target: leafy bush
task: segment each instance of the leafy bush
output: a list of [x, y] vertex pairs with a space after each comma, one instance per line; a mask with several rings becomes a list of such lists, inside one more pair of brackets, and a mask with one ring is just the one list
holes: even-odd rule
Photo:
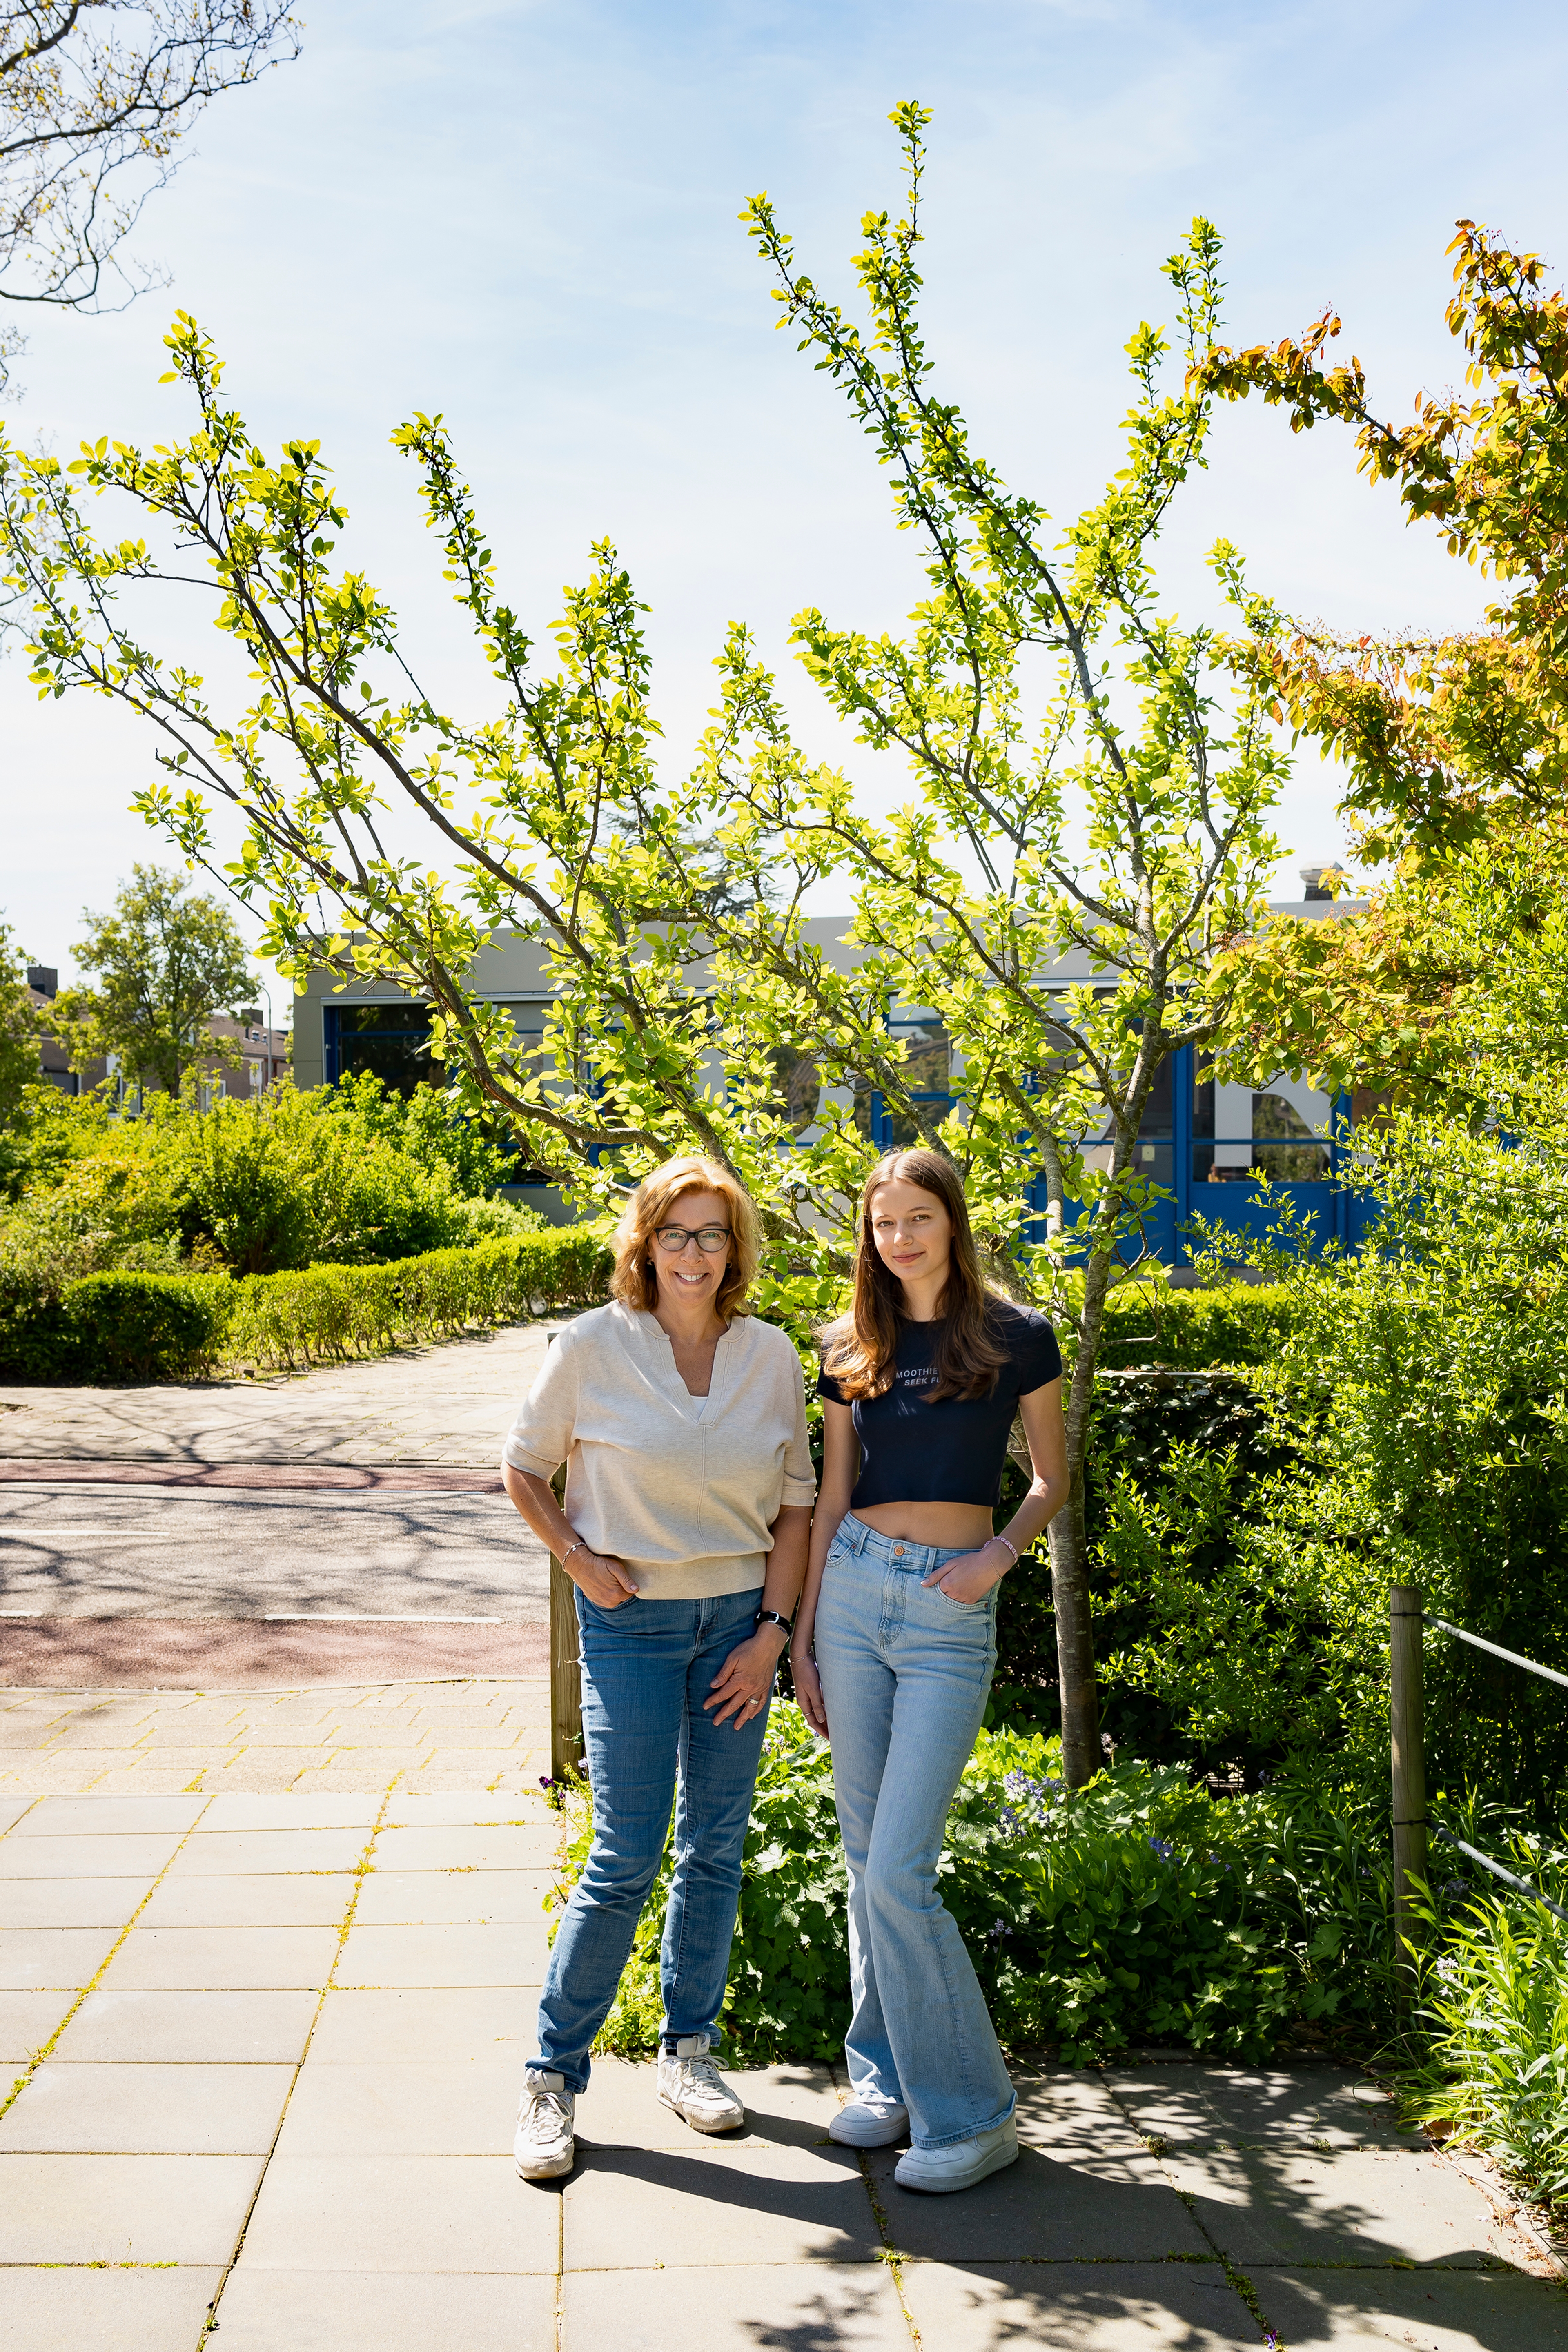
[[[1040, 1735], [982, 1734], [954, 1801], [939, 1878], [943, 1898], [963, 1934], [1003, 2042], [1016, 2046], [1047, 2043], [1079, 2063], [1140, 2042], [1164, 2041], [1253, 2061], [1267, 2055], [1289, 2026], [1304, 2021], [1321, 2031], [1376, 2026], [1388, 2015], [1388, 1886], [1376, 1801], [1296, 1783], [1256, 1797], [1216, 1800], [1179, 1771], [1123, 1763], [1072, 1793], [1052, 1769], [1060, 1748]], [[796, 1707], [778, 1704], [770, 1724], [743, 1864], [742, 1888], [723, 2021], [737, 2062], [822, 2059], [837, 2052], [849, 2014], [844, 1866], [832, 1805], [830, 1754], [813, 1741]], [[672, 1860], [668, 1848], [599, 2047], [625, 2051], [650, 2045], [659, 2028], [658, 1948]], [[591, 1839], [590, 1800], [581, 1784], [570, 1795], [563, 1900], [584, 1865]]]
[[592, 1228], [541, 1229], [466, 1248], [437, 1251], [382, 1266], [321, 1265], [236, 1282], [224, 1344], [226, 1356], [235, 1361], [291, 1367], [369, 1353], [477, 1324], [502, 1324], [550, 1310], [598, 1304], [605, 1297], [610, 1261], [605, 1243]]
[[265, 1277], [102, 1275], [64, 1284], [56, 1296], [0, 1268], [0, 1375], [21, 1380], [61, 1381], [182, 1377], [225, 1361], [266, 1369], [337, 1360], [452, 1332], [471, 1324], [502, 1324], [547, 1311], [595, 1305], [605, 1296], [610, 1260], [604, 1243], [591, 1228], [538, 1230], [384, 1265], [314, 1267]]
[[194, 1097], [148, 1096], [136, 1117], [110, 1116], [105, 1104], [33, 1092], [19, 1145], [18, 1201], [0, 1227], [26, 1255], [30, 1230], [79, 1236], [72, 1274], [133, 1265], [156, 1248], [171, 1265], [182, 1258], [247, 1275], [323, 1263], [385, 1262], [538, 1228], [536, 1213], [486, 1197], [508, 1162], [497, 1144], [455, 1118], [444, 1098], [426, 1087], [409, 1099], [387, 1095], [375, 1078], [304, 1094], [279, 1086], [256, 1100], [220, 1097], [204, 1113]]
[[56, 1382], [178, 1380], [206, 1367], [221, 1345], [232, 1290], [227, 1277], [116, 1272], [91, 1275], [68, 1285], [58, 1298], [16, 1302], [0, 1294], [0, 1369], [11, 1377]]
[[1100, 1359], [1104, 1370], [1151, 1367], [1189, 1370], [1268, 1364], [1300, 1320], [1300, 1297], [1289, 1284], [1220, 1281], [1210, 1286], [1175, 1287], [1129, 1280], [1110, 1293]]

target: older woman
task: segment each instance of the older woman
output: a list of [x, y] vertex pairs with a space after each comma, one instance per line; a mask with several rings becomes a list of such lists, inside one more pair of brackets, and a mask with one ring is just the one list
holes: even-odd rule
[[[731, 1172], [707, 1158], [682, 1157], [655, 1171], [637, 1188], [616, 1234], [611, 1304], [581, 1316], [559, 1333], [505, 1444], [504, 1479], [518, 1510], [574, 1580], [581, 1642], [584, 1745], [594, 1802], [594, 1843], [553, 1946], [539, 2011], [539, 2057], [526, 2073], [514, 2152], [521, 2178], [539, 2181], [569, 2172], [574, 2158], [574, 2099], [588, 2084], [590, 2048], [614, 1999], [676, 1803], [675, 1863], [660, 1957], [664, 2012], [658, 2095], [699, 2132], [735, 2129], [745, 2112], [712, 2061], [741, 1881], [742, 1854], [773, 1680], [803, 1580], [814, 1491], [800, 1360], [784, 1333], [745, 1311], [761, 1239], [754, 1206]], [[549, 1481], [567, 1463], [563, 1512]]]

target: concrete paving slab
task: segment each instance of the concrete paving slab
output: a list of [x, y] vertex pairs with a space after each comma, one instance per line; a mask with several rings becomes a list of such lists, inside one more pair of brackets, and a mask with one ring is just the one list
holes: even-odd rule
[[1144, 2152], [1145, 2142], [1096, 2070], [1059, 2068], [1026, 2072], [1015, 2066], [1013, 2074], [1017, 2099], [1016, 2124], [1020, 2138], [1061, 2157], [1113, 2150], [1122, 2153]]
[[223, 2274], [218, 2267], [181, 2265], [176, 2268], [136, 2269], [0, 2269], [0, 2340], [22, 2352], [195, 2352], [209, 2305]]
[[144, 1876], [124, 1878], [88, 1878], [79, 1881], [52, 1878], [0, 1880], [0, 1932], [26, 1927], [66, 1928], [92, 1927], [123, 1928], [146, 1898], [150, 1884]]
[[239, 1791], [221, 1791], [207, 1801], [197, 1835], [242, 1832], [277, 1832], [337, 1829], [370, 1829], [375, 1822], [382, 1801], [377, 1794], [270, 1794]]
[[535, 1871], [554, 1864], [561, 1841], [560, 1820], [542, 1806], [542, 1819], [518, 1826], [500, 1821], [485, 1825], [404, 1827], [391, 1826], [393, 1808], [389, 1806], [389, 1823], [379, 1835], [375, 1857], [378, 1867], [389, 1871], [451, 1870], [460, 1866], [489, 1870], [510, 1869]]
[[1322, 2157], [1279, 2144], [1268, 2148], [1191, 2149], [1166, 2156], [1163, 2168], [1176, 2185], [1194, 2198], [1200, 2220], [1214, 2242], [1243, 2269], [1259, 2265], [1405, 2262], [1477, 2266], [1511, 2259], [1517, 2246], [1494, 2222], [1483, 2199], [1456, 2168], [1437, 2156], [1413, 2150], [1389, 2152], [1347, 2149]]
[[548, 1957], [548, 1923], [542, 1914], [527, 1924], [480, 1926], [353, 1926], [344, 1944], [336, 1980], [344, 1987], [542, 1986]]
[[906, 2304], [925, 2345], [947, 2352], [1017, 2352], [1022, 2346], [1049, 2346], [1052, 2352], [1239, 2352], [1260, 2342], [1258, 2324], [1216, 2263], [1067, 2263], [956, 2265], [924, 2262], [906, 2263], [901, 2273]]
[[342, 1926], [360, 1881], [349, 1873], [229, 1876], [200, 1874], [184, 1878], [167, 1877], [152, 1896], [138, 1926], [148, 1928]]
[[520, 2087], [521, 2070], [536, 2050], [535, 1994], [506, 1988], [346, 1990], [335, 1981], [325, 2000], [310, 2047], [311, 2065], [463, 2061], [491, 2049], [507, 2052]]
[[90, 1983], [115, 1944], [117, 1931], [111, 1928], [82, 1929], [41, 1929], [16, 1928], [0, 1938], [0, 1988], [21, 1990], [78, 1990]]
[[462, 2277], [447, 2274], [293, 2272], [249, 2268], [242, 2263], [228, 2280], [220, 2306], [220, 2341], [227, 2352], [432, 2352], [432, 2347], [461, 2347], [461, 2352], [556, 2352], [556, 2283], [552, 2276], [508, 2274]]
[[893, 2247], [912, 2256], [951, 2263], [1048, 2261], [1161, 2262], [1172, 2256], [1209, 2257], [1213, 2251], [1151, 2158], [1117, 2152], [1064, 2159], [1026, 2146], [1016, 2163], [965, 2195], [931, 2197], [899, 2189], [893, 2178], [898, 2150], [873, 2151], [868, 2161]]
[[141, 1876], [146, 1885], [170, 1863], [179, 1845], [179, 1835], [168, 1832], [121, 1834], [61, 1836], [14, 1835], [0, 1842], [0, 1880], [24, 1879]]
[[[553, 1871], [386, 1871], [376, 1867], [364, 1879], [355, 1916], [356, 1926], [478, 1924], [523, 1926], [550, 1925], [542, 1906], [545, 1895], [557, 1882]], [[0, 1892], [0, 1917], [3, 1914], [4, 1895]]]
[[159, 1990], [105, 1989], [89, 1993], [64, 2032], [54, 2055], [72, 2063], [110, 2062], [134, 2067], [145, 2064], [296, 2064], [303, 2054], [321, 1996], [309, 1990]]
[[510, 2150], [515, 2128], [521, 2071], [513, 2053], [492, 2043], [463, 2060], [418, 2063], [320, 2064], [315, 2058], [301, 2072], [278, 2145], [279, 2157], [414, 2155], [495, 2156]]
[[505, 2272], [554, 2274], [558, 2257], [560, 2209], [556, 2195], [531, 2190], [518, 2179], [510, 2150], [495, 2157], [356, 2157], [273, 2158], [247, 2231], [240, 2269], [340, 2272]]
[[0, 2156], [0, 2263], [174, 2263], [212, 2264], [229, 2260], [263, 2166], [258, 2156], [16, 2155]]
[[1504, 2274], [1432, 2271], [1342, 2270], [1270, 2273], [1256, 2283], [1267, 2320], [1293, 2352], [1351, 2352], [1351, 2347], [1379, 2347], [1391, 2344], [1420, 2352], [1568, 2352], [1568, 2292], [1557, 2282]]
[[[689, 2270], [584, 2272], [569, 2273], [563, 2282], [562, 2352], [601, 2352], [608, 2343], [626, 2352], [755, 2352], [758, 2347], [799, 2347], [799, 2352], [909, 2352], [910, 2338], [890, 2273], [884, 2264], [728, 2264], [705, 2273], [697, 2292]], [[927, 2338], [930, 2352], [946, 2352], [942, 2339]]]
[[52, 2059], [36, 2071], [24, 2092], [0, 2121], [0, 2151], [107, 2153], [265, 2154], [272, 2142], [296, 2070], [289, 2065], [79, 2063]]
[[1283, 2137], [1333, 2147], [1413, 2145], [1415, 2133], [1401, 2127], [1394, 2101], [1358, 2070], [1312, 2064], [1284, 2069], [1241, 2070], [1217, 2067], [1179, 2066], [1106, 2070], [1106, 2090], [1139, 2130], [1171, 2145], [1262, 2142]]
[[44, 1797], [33, 1802], [12, 1833], [17, 1837], [182, 1833], [194, 1829], [210, 1809], [209, 1801], [198, 1794], [153, 1797]]
[[[651, 2268], [703, 2269], [738, 2263], [865, 2263], [876, 2259], [881, 2240], [859, 2166], [846, 2150], [727, 2147], [690, 2135], [686, 2150], [584, 2148], [564, 2190], [564, 2268], [569, 2271]], [[526, 2193], [539, 2198], [541, 2189], [519, 2183]]]
[[[576, 2103], [579, 2138], [602, 2147], [690, 2148], [691, 2129], [679, 2116], [658, 2104], [656, 2063], [596, 2057], [586, 2091]], [[746, 2129], [723, 2137], [723, 2145], [775, 2144], [809, 2147], [825, 2144], [827, 2127], [841, 2103], [828, 2069], [801, 2065], [750, 2070], [723, 2067], [725, 2078], [747, 2105]]]
[[356, 1826], [335, 1829], [213, 1832], [188, 1839], [170, 1867], [170, 1880], [203, 1874], [247, 1875], [305, 1872], [344, 1872], [355, 1869], [363, 1856], [370, 1832]]
[[30, 2060], [34, 2053], [49, 2040], [68, 2011], [73, 1995], [68, 1992], [0, 1990], [0, 2063], [11, 2069]]
[[132, 1928], [105, 1975], [105, 1990], [232, 1990], [266, 1988], [323, 1988], [339, 1951], [336, 1927], [263, 1927], [242, 1929], [202, 1928]]

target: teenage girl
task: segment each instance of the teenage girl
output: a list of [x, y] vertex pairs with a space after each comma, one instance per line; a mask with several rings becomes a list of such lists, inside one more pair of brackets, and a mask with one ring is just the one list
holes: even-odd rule
[[[1016, 2098], [971, 1961], [934, 1883], [948, 1810], [984, 1716], [994, 1664], [997, 1589], [1068, 1496], [1059, 1349], [1047, 1319], [987, 1290], [980, 1273], [962, 1187], [953, 1166], [937, 1151], [889, 1153], [872, 1171], [862, 1196], [851, 1311], [824, 1336], [825, 1454], [807, 1574], [791, 1648], [795, 1688], [809, 1723], [832, 1742], [837, 1815], [847, 1857], [853, 2015], [846, 2047], [852, 2097], [829, 2129], [831, 2138], [858, 2147], [910, 2139], [894, 2176], [901, 2186], [938, 2192], [963, 2189], [1016, 2159]], [[1035, 1474], [1027, 1494], [1003, 1533], [993, 1532], [1004, 1462], [1014, 1419], [1020, 1416]]]

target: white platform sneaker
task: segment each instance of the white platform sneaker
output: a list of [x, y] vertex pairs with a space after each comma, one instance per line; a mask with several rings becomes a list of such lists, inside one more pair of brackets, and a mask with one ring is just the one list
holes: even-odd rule
[[1005, 2124], [963, 2142], [934, 2149], [911, 2149], [899, 2160], [893, 2177], [900, 2187], [929, 2193], [945, 2193], [963, 2189], [1015, 2162], [1020, 2153], [1015, 2123], [1010, 2117]]
[[706, 2033], [679, 2039], [674, 2053], [660, 2050], [658, 2070], [658, 2095], [662, 2105], [679, 2114], [692, 2128], [704, 2133], [723, 2133], [740, 2128], [745, 2123], [745, 2106], [724, 2082], [710, 2054], [710, 2040]]
[[565, 2089], [562, 2074], [532, 2066], [525, 2071], [514, 2148], [518, 2174], [526, 2180], [544, 2180], [570, 2173], [574, 2160], [574, 2095]]
[[871, 2147], [891, 2145], [903, 2137], [908, 2127], [908, 2110], [901, 2103], [867, 2095], [852, 2098], [833, 2119], [828, 2127], [828, 2139], [838, 2144], [857, 2147]]

